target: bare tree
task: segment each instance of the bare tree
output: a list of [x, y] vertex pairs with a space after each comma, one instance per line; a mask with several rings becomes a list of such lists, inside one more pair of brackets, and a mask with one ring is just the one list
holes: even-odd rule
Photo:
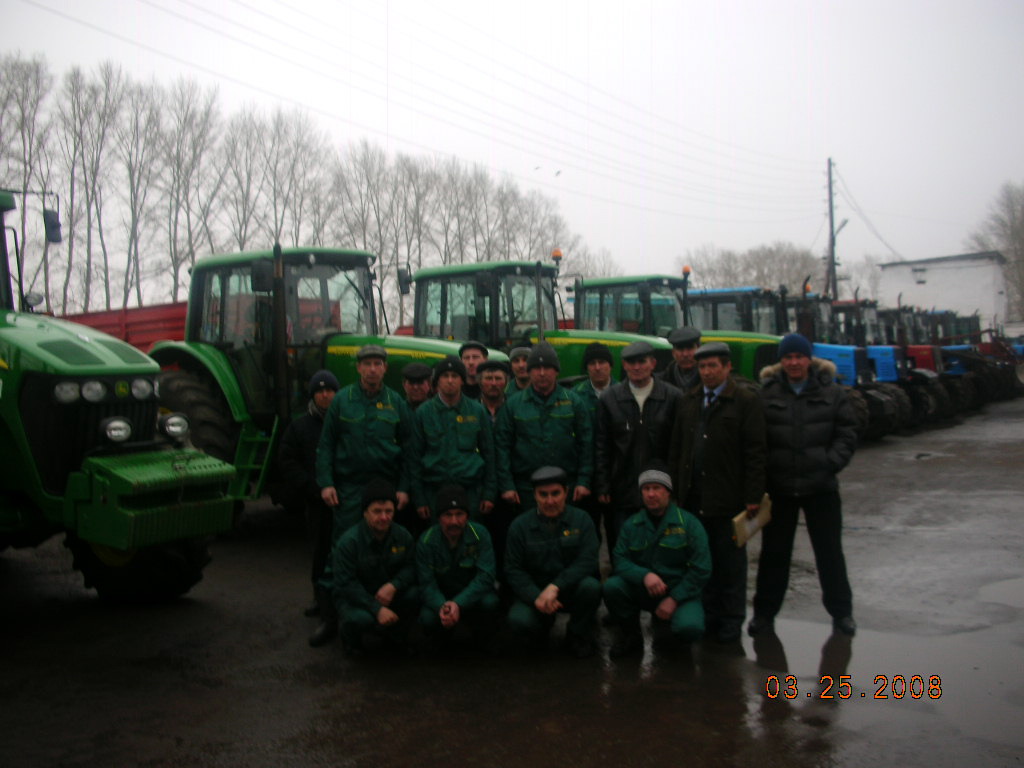
[[223, 171], [217, 168], [213, 158], [219, 113], [216, 105], [217, 93], [214, 88], [203, 93], [195, 80], [179, 80], [171, 89], [168, 98], [168, 127], [164, 142], [164, 162], [167, 166], [164, 180], [170, 267], [172, 278], [171, 299], [177, 302], [183, 283], [182, 269], [194, 265], [198, 251], [204, 246], [216, 250], [212, 228], [213, 203], [224, 176]]
[[15, 56], [5, 56], [0, 64], [0, 133], [3, 137], [3, 150], [7, 168], [4, 177], [17, 178], [17, 189], [22, 192], [19, 227], [22, 268], [27, 270], [33, 258], [34, 245], [41, 240], [42, 253], [38, 260], [43, 275], [46, 309], [50, 310], [49, 283], [48, 244], [44, 239], [28, 238], [29, 192], [44, 192], [49, 178], [49, 166], [46, 148], [50, 138], [51, 124], [44, 113], [43, 104], [52, 87], [53, 81], [44, 58], [38, 56], [28, 60]]
[[92, 283], [94, 273], [92, 239], [94, 229], [99, 240], [102, 265], [99, 275], [103, 289], [105, 309], [111, 309], [111, 296], [109, 276], [109, 258], [103, 223], [104, 198], [107, 169], [107, 155], [121, 110], [125, 84], [121, 69], [108, 61], [100, 65], [95, 81], [86, 81], [87, 109], [79, 116], [84, 119], [77, 125], [81, 135], [82, 152], [78, 161], [84, 195], [86, 222], [86, 258], [83, 295], [83, 310], [88, 311], [90, 307]]
[[1003, 185], [992, 204], [988, 216], [967, 239], [965, 246], [973, 251], [1000, 251], [1005, 259], [1004, 273], [1008, 294], [1008, 319], [1013, 322], [1024, 320], [1024, 185], [1008, 182]]
[[64, 237], [67, 244], [65, 268], [60, 308], [62, 315], [69, 311], [69, 299], [76, 269], [75, 253], [79, 235], [78, 226], [83, 213], [82, 206], [78, 195], [79, 167], [84, 150], [84, 139], [80, 127], [86, 119], [85, 113], [88, 109], [88, 97], [85, 76], [79, 68], [73, 67], [64, 77], [61, 98], [59, 102], [57, 133], [64, 173], [68, 181], [68, 195], [65, 210], [67, 218], [67, 230]]
[[245, 250], [261, 215], [260, 204], [266, 178], [261, 161], [261, 134], [265, 125], [255, 107], [249, 106], [228, 121], [222, 144], [224, 157], [225, 179], [223, 202], [231, 233], [231, 241], [240, 250]]
[[134, 286], [137, 305], [142, 305], [140, 248], [144, 235], [143, 224], [150, 216], [152, 205], [148, 202], [160, 175], [162, 158], [161, 148], [162, 130], [160, 104], [163, 92], [155, 82], [147, 86], [133, 83], [126, 86], [124, 118], [115, 130], [116, 142], [115, 147], [125, 179], [123, 221], [127, 243], [121, 306], [127, 306]]
[[777, 242], [771, 245], [758, 246], [740, 254], [730, 250], [719, 250], [709, 244], [689, 251], [684, 259], [677, 259], [680, 274], [683, 266], [691, 266], [694, 286], [700, 288], [729, 288], [753, 285], [774, 290], [783, 285], [791, 292], [800, 292], [805, 278], [809, 275], [814, 276], [822, 271], [821, 260], [809, 251], [786, 242]]
[[432, 239], [441, 264], [445, 265], [466, 262], [466, 229], [465, 225], [466, 193], [467, 185], [464, 171], [456, 159], [451, 159], [436, 170], [437, 188], [436, 206], [434, 210], [435, 223], [432, 229]]

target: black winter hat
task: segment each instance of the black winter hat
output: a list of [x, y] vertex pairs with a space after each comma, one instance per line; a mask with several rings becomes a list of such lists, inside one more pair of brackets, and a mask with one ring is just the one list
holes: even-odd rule
[[362, 509], [365, 510], [374, 502], [383, 501], [391, 501], [397, 508], [397, 502], [396, 489], [392, 483], [383, 478], [375, 477], [368, 482], [363, 491], [362, 496]]
[[324, 370], [319, 370], [311, 377], [308, 387], [309, 394], [311, 398], [318, 392], [323, 389], [329, 389], [334, 391], [338, 391], [340, 387], [337, 379], [330, 371]]
[[435, 515], [439, 516], [443, 512], [447, 510], [458, 509], [469, 513], [469, 501], [467, 493], [462, 486], [455, 484], [450, 484], [441, 487], [438, 492], [435, 504]]
[[449, 355], [434, 365], [433, 372], [433, 382], [436, 385], [441, 375], [446, 372], [452, 371], [459, 375], [465, 385], [467, 377], [466, 368], [462, 361], [457, 356]]
[[604, 360], [610, 364], [614, 364], [613, 356], [607, 346], [599, 342], [593, 342], [585, 348], [583, 356], [583, 364], [584, 368], [591, 362], [599, 360]]
[[541, 366], [554, 368], [556, 371], [560, 371], [560, 363], [553, 347], [546, 342], [542, 342], [532, 348], [528, 359], [527, 366], [528, 370]]

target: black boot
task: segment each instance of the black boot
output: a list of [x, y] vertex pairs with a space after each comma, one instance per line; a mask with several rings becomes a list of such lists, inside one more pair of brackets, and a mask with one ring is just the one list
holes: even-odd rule
[[330, 592], [321, 586], [316, 588], [316, 600], [319, 607], [321, 622], [309, 637], [309, 644], [313, 647], [319, 647], [325, 645], [335, 638], [338, 632], [338, 621], [336, 609]]

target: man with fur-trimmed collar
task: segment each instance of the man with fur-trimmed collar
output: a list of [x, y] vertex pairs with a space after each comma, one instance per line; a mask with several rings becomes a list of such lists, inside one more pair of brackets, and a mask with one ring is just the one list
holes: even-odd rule
[[852, 614], [852, 597], [841, 542], [842, 520], [837, 475], [850, 461], [856, 446], [856, 414], [843, 388], [834, 382], [835, 365], [813, 357], [811, 342], [799, 334], [788, 334], [779, 344], [779, 363], [763, 369], [761, 394], [767, 427], [767, 485], [773, 503], [771, 523], [765, 527], [759, 563], [753, 617], [747, 631], [752, 636], [772, 631], [774, 618], [781, 607], [787, 589], [793, 542], [800, 509], [804, 510], [807, 528], [813, 548], [825, 607], [832, 617], [834, 629], [850, 636], [857, 630]]

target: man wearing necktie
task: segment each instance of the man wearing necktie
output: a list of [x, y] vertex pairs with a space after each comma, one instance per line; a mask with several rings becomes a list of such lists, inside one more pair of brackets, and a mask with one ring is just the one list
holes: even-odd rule
[[732, 517], [744, 509], [752, 516], [756, 514], [765, 489], [765, 427], [762, 407], [756, 392], [745, 385], [738, 385], [731, 375], [731, 354], [727, 343], [713, 342], [702, 345], [695, 353], [701, 382], [689, 390], [676, 414], [672, 432], [669, 466], [681, 506], [696, 516], [707, 532], [712, 560], [712, 574], [703, 595], [707, 630], [721, 644], [739, 641], [746, 608], [747, 557], [745, 547], [737, 547], [732, 537]]

